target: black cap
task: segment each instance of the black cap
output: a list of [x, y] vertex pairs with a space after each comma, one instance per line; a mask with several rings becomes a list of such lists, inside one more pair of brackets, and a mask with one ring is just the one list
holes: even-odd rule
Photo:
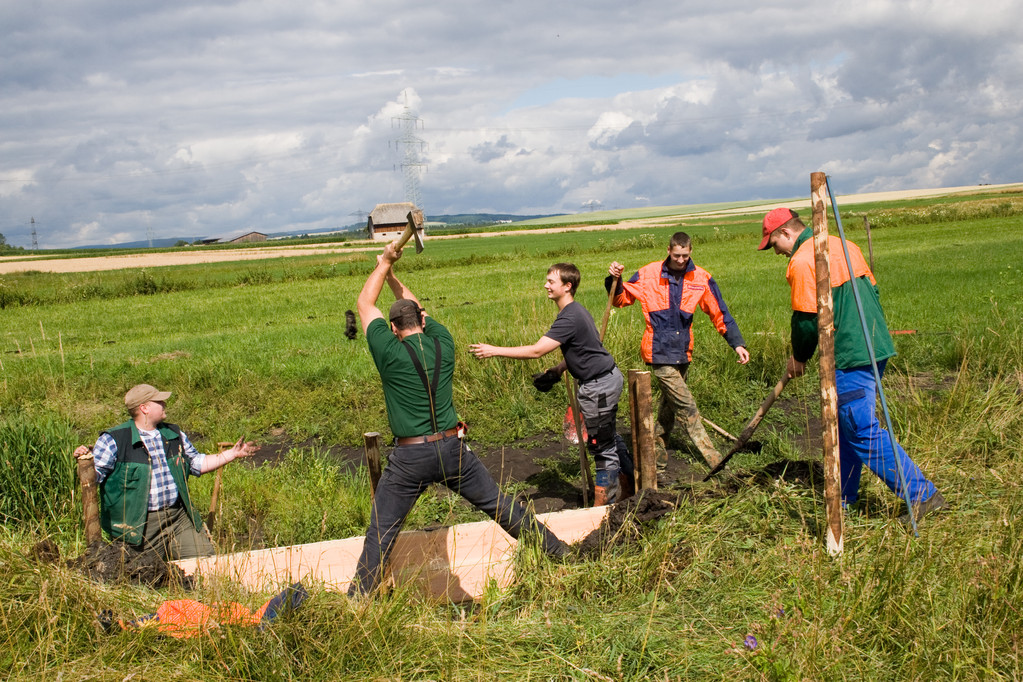
[[399, 299], [392, 304], [389, 313], [389, 320], [392, 322], [410, 313], [415, 316], [418, 316], [420, 310], [416, 302], [410, 299]]

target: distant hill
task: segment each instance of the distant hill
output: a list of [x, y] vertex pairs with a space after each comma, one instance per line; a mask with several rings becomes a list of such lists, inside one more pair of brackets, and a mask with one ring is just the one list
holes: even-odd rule
[[[441, 223], [447, 225], [481, 225], [505, 222], [515, 222], [553, 217], [553, 215], [527, 215], [477, 213], [473, 214], [427, 215], [427, 222], [431, 224]], [[358, 233], [365, 230], [365, 223], [314, 230], [294, 230], [282, 232], [263, 232], [272, 239], [342, 232]], [[147, 248], [150, 244], [148, 240], [110, 244], [98, 244], [73, 247], [77, 249], [106, 249], [115, 248], [134, 249]], [[152, 248], [165, 248], [172, 247], [180, 241], [191, 243], [207, 237], [194, 236], [190, 237], [177, 237], [153, 239]]]

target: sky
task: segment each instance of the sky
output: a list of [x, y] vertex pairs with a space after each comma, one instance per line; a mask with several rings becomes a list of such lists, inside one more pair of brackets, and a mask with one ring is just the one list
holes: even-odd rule
[[415, 174], [426, 216], [455, 213], [561, 214], [587, 210], [808, 196], [810, 172], [826, 171], [836, 194], [1023, 181], [1023, 4], [1015, 1], [863, 0], [853, 3], [787, 1], [591, 0], [586, 3], [376, 0], [372, 2], [271, 0], [143, 2], [138, 0], [1, 0], [0, 5], [0, 231], [11, 245], [30, 247], [33, 218], [40, 249], [173, 237], [229, 237], [251, 231], [319, 230], [362, 222], [376, 204], [406, 200], [404, 164]]

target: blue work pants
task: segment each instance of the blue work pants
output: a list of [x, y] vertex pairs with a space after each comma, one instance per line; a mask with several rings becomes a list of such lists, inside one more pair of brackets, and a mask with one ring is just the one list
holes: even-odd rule
[[[871, 365], [836, 371], [836, 386], [838, 397], [838, 415], [842, 503], [851, 504], [858, 500], [862, 464], [875, 473], [900, 499], [905, 499], [898, 474], [896, 456], [901, 463], [911, 503], [917, 504], [930, 498], [936, 491], [934, 484], [926, 478], [919, 468], [897, 443], [894, 451], [888, 432], [881, 427], [876, 415], [876, 385]], [[886, 360], [878, 363], [879, 374], [883, 376]]]

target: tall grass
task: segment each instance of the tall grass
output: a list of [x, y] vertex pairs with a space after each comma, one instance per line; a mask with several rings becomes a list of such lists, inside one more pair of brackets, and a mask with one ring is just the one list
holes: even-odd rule
[[[815, 369], [785, 389], [786, 409], [774, 409], [760, 429], [764, 452], [738, 455], [721, 478], [691, 487], [674, 513], [596, 559], [552, 563], [532, 546], [518, 553], [518, 582], [509, 590], [490, 589], [477, 607], [430, 604], [409, 591], [355, 602], [311, 584], [312, 598], [296, 616], [265, 631], [234, 629], [200, 640], [166, 641], [147, 633], [100, 634], [91, 623], [98, 607], [129, 617], [152, 611], [161, 600], [183, 594], [93, 584], [63, 567], [34, 561], [29, 548], [48, 535], [70, 556], [82, 550], [72, 498], [70, 449], [124, 418], [119, 396], [143, 380], [174, 391], [167, 411], [207, 451], [219, 440], [279, 438], [314, 444], [290, 451], [276, 468], [232, 464], [225, 472], [218, 540], [227, 548], [302, 542], [361, 533], [369, 517], [365, 474], [329, 457], [325, 445], [358, 445], [364, 431], [388, 432], [379, 383], [363, 339], [343, 339], [344, 310], [353, 306], [371, 260], [339, 264], [332, 273], [323, 260], [262, 276], [252, 266], [187, 272], [209, 286], [132, 297], [9, 307], [0, 348], [0, 412], [10, 475], [0, 505], [19, 497], [0, 533], [0, 652], [10, 677], [228, 679], [249, 678], [442, 679], [1012, 679], [1023, 677], [1019, 654], [1023, 479], [1023, 283], [1018, 262], [1023, 233], [1015, 218], [974, 216], [962, 222], [901, 224], [874, 234], [876, 271], [890, 325], [917, 333], [898, 336], [885, 383], [899, 441], [951, 502], [952, 510], [926, 519], [916, 540], [893, 521], [902, 504], [873, 477], [864, 475], [860, 506], [846, 516], [845, 553], [834, 559], [824, 551], [822, 482], [801, 460], [809, 456], [794, 444], [818, 411]], [[420, 258], [409, 253], [397, 266], [400, 275], [453, 334], [459, 347], [455, 403], [477, 439], [496, 442], [559, 428], [566, 401], [563, 387], [537, 395], [528, 376], [559, 360], [478, 362], [465, 349], [470, 342], [531, 343], [546, 331], [557, 312], [540, 288], [547, 266], [567, 251], [584, 273], [578, 299], [598, 318], [607, 299], [601, 283], [611, 258], [631, 270], [663, 255], [671, 227], [620, 232], [437, 241]], [[697, 240], [693, 260], [713, 272], [748, 342], [752, 362], [744, 367], [700, 313], [690, 383], [703, 412], [733, 433], [740, 430], [779, 376], [788, 352], [788, 299], [783, 259], [757, 252], [757, 215], [684, 225]], [[605, 341], [623, 368], [638, 367], [642, 313], [634, 306], [614, 313]], [[413, 511], [408, 528], [481, 518], [456, 497], [433, 491]], [[232, 598], [254, 607], [266, 598], [221, 583], [188, 595], [206, 601]], [[191, 483], [199, 507], [208, 504], [213, 475]], [[36, 291], [55, 286], [51, 276], [33, 275]]]
[[21, 413], [0, 416], [0, 523], [40, 524], [52, 528], [73, 513], [76, 501], [75, 490], [76, 478], [70, 454], [74, 447], [75, 437], [72, 427], [66, 422], [50, 416], [31, 419]]

